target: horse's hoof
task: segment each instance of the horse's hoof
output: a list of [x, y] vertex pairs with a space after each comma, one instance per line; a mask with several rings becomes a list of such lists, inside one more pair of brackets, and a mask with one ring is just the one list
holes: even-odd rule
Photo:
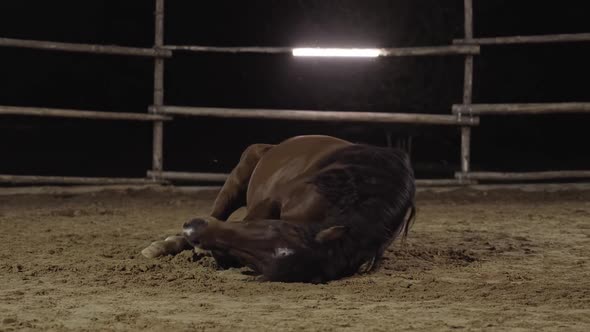
[[195, 255], [199, 257], [212, 257], [212, 254], [210, 250], [203, 249], [198, 247], [196, 247], [193, 249], [194, 255]]
[[165, 245], [165, 241], [155, 241], [147, 247], [141, 251], [141, 254], [145, 257], [149, 259], [152, 259], [158, 257], [163, 256], [167, 254], [167, 249]]
[[207, 257], [212, 257], [211, 251], [210, 250], [206, 250], [198, 247], [194, 247], [192, 253], [193, 251], [192, 260], [194, 262], [198, 262]]
[[377, 259], [373, 256], [372, 258], [365, 262], [359, 267], [358, 272], [360, 274], [368, 273], [369, 272], [374, 268], [376, 260]]
[[182, 241], [184, 240], [184, 236], [180, 235], [173, 235], [168, 237], [163, 241], [167, 242], [174, 241]]
[[183, 236], [175, 235], [167, 237], [164, 241], [156, 241], [146, 248], [141, 252], [145, 257], [149, 258], [153, 258], [161, 256], [170, 255], [175, 255], [183, 251], [192, 248]]

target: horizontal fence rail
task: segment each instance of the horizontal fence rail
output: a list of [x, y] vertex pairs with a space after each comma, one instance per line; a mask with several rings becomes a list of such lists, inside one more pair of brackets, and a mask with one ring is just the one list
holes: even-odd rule
[[[223, 183], [227, 178], [230, 175], [226, 173], [213, 173], [191, 172], [182, 172], [165, 171], [161, 172], [157, 172], [159, 177], [166, 180], [176, 181], [197, 182], [204, 182]], [[450, 186], [470, 184], [475, 182], [465, 179], [418, 179], [415, 184], [422, 186]], [[156, 175], [152, 170], [147, 172], [148, 177], [152, 177]]]
[[543, 35], [521, 36], [492, 37], [463, 39], [454, 39], [452, 44], [459, 45], [491, 45], [514, 44], [523, 44], [546, 43], [557, 43], [580, 42], [590, 42], [590, 33], [575, 33], [573, 34], [559, 34]]
[[454, 114], [470, 114], [474, 115], [497, 114], [549, 114], [572, 113], [586, 113], [590, 112], [590, 102], [568, 102], [564, 103], [535, 103], [513, 104], [471, 104], [467, 105], [463, 104], [459, 104], [453, 105], [452, 110]]
[[11, 184], [61, 184], [84, 185], [106, 185], [117, 184], [140, 185], [159, 183], [165, 183], [165, 181], [160, 180], [156, 181], [144, 178], [118, 178], [96, 177], [74, 177], [52, 176], [38, 176], [16, 175], [4, 175], [0, 174], [0, 183]]
[[[397, 48], [380, 48], [380, 56], [389, 56], [393, 57], [410, 56], [463, 55], [467, 54], [474, 55], [480, 53], [480, 47], [473, 45], [452, 45], [448, 46], [417, 47]], [[184, 45], [165, 45], [163, 48], [167, 50], [174, 51], [201, 52], [228, 53], [250, 53], [273, 54], [291, 53], [294, 48], [286, 47], [220, 47], [206, 46]]]
[[148, 171], [147, 176], [152, 178], [155, 177], [167, 180], [185, 181], [208, 182], [224, 182], [230, 174], [220, 173], [211, 173], [197, 172], [199, 173], [184, 172], [164, 171], [160, 172], [152, 171]]
[[462, 125], [473, 126], [479, 124], [479, 119], [475, 117], [459, 117], [452, 115], [428, 114], [402, 113], [351, 112], [329, 111], [299, 110], [258, 109], [221, 108], [199, 107], [165, 106], [152, 106], [151, 109], [157, 114], [205, 117], [231, 118], [269, 119], [282, 120], [321, 121], [335, 122], [333, 121], [368, 123], [399, 123], [414, 124], [437, 125]]
[[573, 171], [554, 171], [532, 172], [478, 172], [456, 173], [457, 179], [472, 180], [507, 181], [539, 180], [573, 179], [590, 179], [590, 171], [582, 170], [577, 170]]
[[476, 181], [469, 180], [465, 179], [416, 179], [415, 182], [417, 186], [426, 187], [450, 186], [460, 186], [467, 185], [476, 184]]
[[153, 114], [128, 113], [105, 112], [80, 110], [60, 109], [48, 108], [26, 107], [4, 106], [0, 106], [0, 116], [4, 115], [23, 116], [50, 117], [70, 118], [81, 119], [106, 120], [146, 121], [167, 121], [172, 119], [171, 117]]
[[149, 57], [172, 57], [172, 52], [168, 50], [153, 48], [145, 48], [129, 47], [109, 45], [83, 44], [46, 41], [30, 40], [6, 38], [0, 38], [0, 46], [5, 47], [23, 48], [45, 50], [56, 51], [79, 52], [83, 53], [104, 54]]
[[457, 45], [451, 46], [425, 47], [399, 48], [389, 48], [381, 49], [381, 56], [395, 56], [399, 57], [404, 56], [433, 56], [440, 55], [438, 56], [451, 55], [475, 55], [480, 53], [480, 48], [477, 46], [463, 47], [465, 46], [457, 47]]
[[180, 51], [202, 53], [200, 52], [207, 53], [251, 53], [274, 54], [291, 53], [293, 48], [285, 47], [224, 47], [208, 46], [186, 45], [164, 45], [163, 48], [170, 51]]

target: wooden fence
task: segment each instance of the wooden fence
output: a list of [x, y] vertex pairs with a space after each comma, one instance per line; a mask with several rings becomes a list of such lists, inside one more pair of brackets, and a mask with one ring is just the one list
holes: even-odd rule
[[480, 52], [480, 45], [579, 42], [590, 41], [590, 33], [486, 38], [474, 38], [473, 27], [473, 0], [464, 0], [464, 39], [453, 40], [453, 44], [444, 46], [389, 48], [381, 49], [380, 55], [393, 57], [412, 56], [464, 56], [464, 80], [462, 104], [454, 105], [448, 114], [373, 113], [369, 112], [340, 112], [321, 110], [277, 110], [172, 106], [164, 104], [164, 61], [178, 52], [259, 53], [273, 54], [290, 53], [293, 48], [283, 47], [218, 47], [194, 45], [166, 45], [164, 38], [164, 0], [155, 0], [155, 23], [154, 46], [150, 48], [143, 48], [0, 38], [0, 47], [26, 48], [51, 51], [74, 52], [128, 56], [150, 57], [154, 59], [153, 103], [145, 114], [104, 112], [27, 107], [0, 106], [0, 115], [13, 115], [74, 118], [98, 120], [151, 121], [153, 125], [152, 169], [148, 171], [146, 178], [89, 178], [81, 177], [0, 175], [0, 183], [19, 184], [131, 184], [162, 183], [170, 181], [223, 182], [227, 174], [164, 171], [164, 122], [173, 120], [179, 117], [210, 117], [279, 120], [330, 121], [368, 123], [396, 123], [420, 125], [451, 125], [460, 128], [461, 142], [460, 169], [452, 179], [418, 179], [418, 185], [450, 185], [471, 184], [477, 181], [513, 181], [551, 179], [569, 179], [590, 178], [590, 171], [559, 171], [524, 173], [474, 172], [470, 168], [471, 130], [480, 123], [479, 116], [490, 114], [590, 113], [590, 103], [569, 102], [564, 103], [516, 104], [477, 104], [472, 101], [474, 59]]

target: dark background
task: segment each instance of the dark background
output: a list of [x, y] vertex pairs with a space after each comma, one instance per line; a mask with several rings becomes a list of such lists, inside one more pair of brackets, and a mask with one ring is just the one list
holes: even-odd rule
[[[462, 101], [463, 57], [388, 58], [343, 60], [294, 58], [289, 55], [176, 54], [165, 66], [165, 103], [171, 105], [272, 108], [449, 114], [451, 105]], [[168, 0], [166, 6], [165, 43], [222, 46], [300, 46], [389, 47], [446, 45], [463, 36], [463, 0], [384, 0], [376, 1], [328, 0], [251, 1], [221, 0], [212, 1]], [[165, 125], [165, 169], [180, 171], [228, 171], [248, 144], [260, 142], [276, 143], [292, 135], [316, 133], [329, 134], [360, 142], [384, 145], [387, 130], [395, 137], [413, 136], [413, 157], [419, 177], [450, 177], [459, 167], [459, 133], [456, 127], [414, 126], [378, 126], [292, 122], [180, 118]], [[148, 58], [65, 53], [0, 47], [0, 104], [144, 113], [152, 101], [153, 61]], [[143, 176], [151, 166], [151, 123], [140, 123], [16, 117], [1, 117], [0, 122], [0, 173], [87, 176]], [[589, 101], [590, 44], [586, 43], [508, 46], [484, 46], [475, 63], [474, 103]], [[0, 37], [150, 47], [153, 43], [153, 1], [139, 0], [32, 1], [0, 1]], [[590, 137], [588, 115], [555, 116], [485, 116], [473, 132], [473, 168], [477, 170], [507, 170], [590, 169], [590, 158], [587, 147]], [[475, 0], [475, 37], [590, 32], [586, 1], [541, 1]]]

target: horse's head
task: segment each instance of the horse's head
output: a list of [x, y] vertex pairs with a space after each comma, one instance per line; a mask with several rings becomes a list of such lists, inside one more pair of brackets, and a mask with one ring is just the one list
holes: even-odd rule
[[262, 274], [266, 280], [278, 281], [322, 282], [332, 279], [343, 272], [341, 266], [338, 262], [343, 260], [338, 254], [339, 241], [348, 231], [346, 227], [338, 225], [316, 229], [310, 226], [295, 224], [279, 220], [262, 220], [243, 222], [233, 222], [207, 221], [203, 219], [193, 219], [183, 225], [183, 232], [186, 239], [194, 245], [203, 249], [211, 250], [215, 254], [236, 257], [243, 264]]

